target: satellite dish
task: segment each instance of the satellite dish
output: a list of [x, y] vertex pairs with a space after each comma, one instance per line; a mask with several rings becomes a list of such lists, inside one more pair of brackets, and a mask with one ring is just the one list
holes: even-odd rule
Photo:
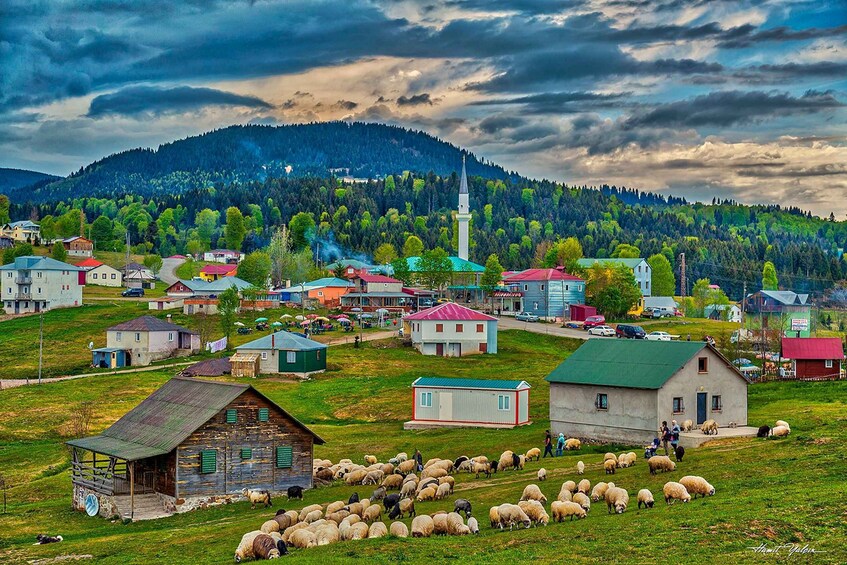
[[89, 342], [88, 347], [91, 351], [92, 348], [93, 350], [94, 344], [93, 342]]
[[98, 515], [99, 511], [99, 500], [96, 495], [92, 494], [88, 494], [85, 499], [85, 510], [87, 514], [92, 517]]

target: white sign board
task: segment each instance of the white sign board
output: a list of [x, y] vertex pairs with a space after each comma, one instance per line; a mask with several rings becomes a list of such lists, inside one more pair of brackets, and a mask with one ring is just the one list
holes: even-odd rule
[[791, 319], [791, 331], [807, 331], [809, 328], [809, 319]]

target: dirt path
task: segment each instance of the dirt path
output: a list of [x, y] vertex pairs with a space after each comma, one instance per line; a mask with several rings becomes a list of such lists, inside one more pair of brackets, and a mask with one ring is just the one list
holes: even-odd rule
[[175, 258], [169, 258], [163, 258], [162, 266], [159, 272], [159, 277], [161, 281], [169, 285], [175, 283], [178, 279], [175, 271], [181, 264], [185, 262], [185, 259]]

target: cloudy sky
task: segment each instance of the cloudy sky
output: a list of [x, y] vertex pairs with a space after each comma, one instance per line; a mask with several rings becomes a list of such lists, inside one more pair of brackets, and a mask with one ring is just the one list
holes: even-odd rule
[[400, 124], [428, 131], [526, 175], [590, 185], [609, 183], [708, 200], [715, 196], [743, 201], [800, 205], [822, 215], [847, 213], [847, 0], [389, 0], [374, 2], [351, 0], [2, 0], [0, 8], [0, 166], [33, 169], [63, 175], [109, 153], [140, 146], [151, 146], [233, 123], [284, 123], [347, 118]]

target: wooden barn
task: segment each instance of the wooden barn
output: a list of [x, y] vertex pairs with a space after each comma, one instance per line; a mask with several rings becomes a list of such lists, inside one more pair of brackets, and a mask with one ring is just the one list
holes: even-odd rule
[[135, 509], [158, 510], [160, 515], [237, 500], [243, 487], [279, 492], [291, 486], [312, 487], [313, 445], [325, 442], [303, 424], [250, 385], [199, 380], [186, 377], [174, 377], [99, 435], [68, 441], [72, 449], [73, 507], [106, 517], [118, 515], [135, 519]]
[[844, 359], [843, 346], [840, 338], [786, 338], [782, 338], [782, 357], [790, 359], [792, 363], [791, 373], [783, 376], [806, 380], [837, 380], [841, 378], [842, 363]]

